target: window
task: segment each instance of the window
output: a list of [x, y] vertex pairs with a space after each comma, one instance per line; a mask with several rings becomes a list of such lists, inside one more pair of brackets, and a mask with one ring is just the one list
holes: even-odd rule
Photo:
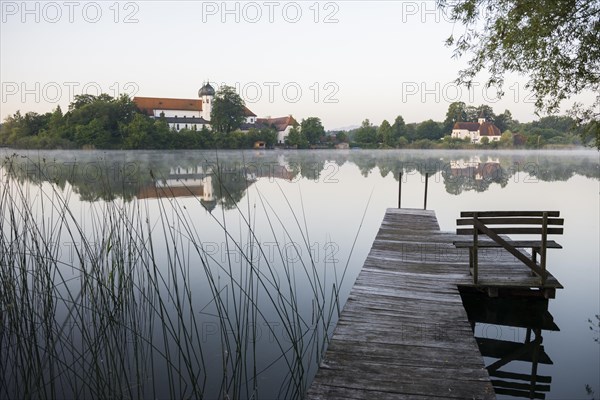
[[179, 124], [176, 124], [176, 129], [179, 130], [180, 129]]

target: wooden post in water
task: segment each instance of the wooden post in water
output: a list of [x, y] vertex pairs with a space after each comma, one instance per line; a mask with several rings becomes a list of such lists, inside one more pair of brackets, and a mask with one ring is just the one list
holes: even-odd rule
[[401, 207], [401, 202], [402, 184], [402, 172], [399, 172], [399, 182], [398, 199], [398, 209], [402, 208]]
[[427, 201], [428, 187], [428, 183], [429, 173], [426, 173], [425, 176], [425, 185], [424, 202], [424, 208], [422, 209], [426, 210], [427, 208]]

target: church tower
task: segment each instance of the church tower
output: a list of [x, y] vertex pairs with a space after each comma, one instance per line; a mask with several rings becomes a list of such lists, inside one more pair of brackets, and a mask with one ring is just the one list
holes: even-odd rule
[[479, 116], [478, 121], [478, 122], [480, 125], [486, 122], [486, 119], [484, 115], [483, 110], [482, 110]]
[[201, 117], [207, 121], [210, 121], [210, 116], [212, 108], [212, 104], [215, 95], [215, 91], [213, 87], [207, 82], [199, 89], [198, 94], [202, 102], [202, 108]]

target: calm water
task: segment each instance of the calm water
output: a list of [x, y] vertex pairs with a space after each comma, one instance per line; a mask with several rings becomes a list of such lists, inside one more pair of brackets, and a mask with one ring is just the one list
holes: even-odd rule
[[[442, 230], [452, 231], [461, 210], [559, 210], [565, 221], [565, 235], [555, 238], [565, 248], [549, 251], [548, 268], [565, 287], [550, 301], [549, 310], [560, 331], [543, 332], [543, 347], [553, 364], [539, 364], [538, 375], [551, 376], [549, 399], [595, 399], [600, 395], [599, 292], [600, 161], [597, 151], [525, 152], [391, 151], [351, 151], [143, 152], [17, 152], [11, 174], [5, 161], [1, 180], [14, 200], [24, 192], [37, 224], [50, 240], [61, 276], [51, 279], [74, 293], [81, 290], [82, 264], [95, 263], [77, 255], [84, 235], [93, 245], [89, 254], [111, 256], [115, 253], [114, 230], [108, 229], [116, 212], [138, 222], [129, 229], [119, 221], [123, 233], [147, 229], [153, 239], [153, 262], [162, 278], [153, 280], [146, 252], [125, 263], [138, 278], [131, 292], [137, 306], [145, 296], [154, 309], [125, 314], [140, 316], [139, 331], [125, 333], [124, 353], [140, 353], [136, 346], [149, 343], [138, 362], [105, 369], [108, 382], [123, 384], [114, 374], [125, 373], [145, 389], [128, 389], [133, 397], [189, 395], [196, 381], [208, 398], [231, 396], [267, 398], [296, 397], [310, 384], [327, 332], [331, 333], [337, 319], [337, 308], [342, 306], [369, 250], [387, 207], [397, 207], [399, 171], [403, 171], [402, 206], [419, 208], [423, 206], [424, 174], [430, 173], [428, 208], [435, 210]], [[525, 328], [477, 324], [475, 334], [480, 337], [524, 342]], [[84, 330], [69, 313], [69, 302], [56, 301], [54, 323], [74, 327], [69, 333], [89, 346]], [[59, 229], [62, 214], [48, 204], [65, 201], [81, 232], [74, 237]], [[4, 385], [0, 390], [2, 396], [18, 390], [14, 383], [22, 380], [3, 367]], [[532, 364], [515, 360], [502, 369], [506, 371], [530, 373]], [[3, 197], [3, 235], [10, 236], [7, 196]], [[168, 353], [186, 355], [166, 366], [161, 364]], [[154, 319], [160, 311], [174, 316], [165, 323]], [[4, 336], [2, 357], [6, 360], [11, 341]], [[162, 301], [143, 293], [151, 286]], [[179, 373], [183, 376], [174, 387], [167, 382]], [[63, 383], [64, 392], [72, 395], [78, 391]], [[173, 344], [169, 338], [185, 336], [183, 343]], [[96, 315], [80, 314], [92, 324]], [[1, 150], [3, 160], [15, 152]], [[72, 354], [68, 359], [89, 366]], [[148, 238], [139, 241], [147, 249]], [[178, 296], [169, 296], [175, 286]]]

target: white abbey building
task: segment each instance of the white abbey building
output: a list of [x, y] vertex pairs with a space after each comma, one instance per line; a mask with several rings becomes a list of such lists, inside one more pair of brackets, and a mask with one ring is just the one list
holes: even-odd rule
[[478, 122], [456, 122], [454, 125], [451, 136], [453, 138], [457, 138], [462, 139], [469, 138], [472, 143], [481, 143], [481, 139], [484, 137], [488, 138], [489, 142], [499, 141], [501, 137], [501, 133], [498, 127], [496, 127], [492, 122], [487, 122], [485, 118], [482, 115], [478, 120]]
[[[202, 86], [198, 92], [199, 100], [193, 99], [158, 98], [152, 97], [135, 97], [133, 101], [141, 111], [150, 116], [156, 118], [164, 117], [170, 128], [177, 131], [184, 129], [200, 130], [204, 126], [210, 129], [210, 116], [212, 109], [212, 104], [215, 94], [214, 88], [208, 83]], [[254, 124], [256, 121], [256, 115], [246, 107], [245, 109], [246, 124]]]
[[[215, 92], [214, 88], [207, 82], [199, 89], [198, 93], [199, 99], [186, 99], [166, 98], [144, 97], [134, 97], [133, 101], [142, 112], [154, 118], [164, 117], [170, 129], [177, 131], [183, 129], [200, 130], [205, 126], [210, 129], [210, 118]], [[278, 144], [283, 144], [292, 127], [298, 124], [292, 116], [276, 118], [267, 118], [257, 119], [257, 116], [252, 111], [245, 107], [245, 120], [241, 128], [244, 132], [254, 127], [258, 129], [267, 126], [274, 126], [278, 135], [277, 140]]]

